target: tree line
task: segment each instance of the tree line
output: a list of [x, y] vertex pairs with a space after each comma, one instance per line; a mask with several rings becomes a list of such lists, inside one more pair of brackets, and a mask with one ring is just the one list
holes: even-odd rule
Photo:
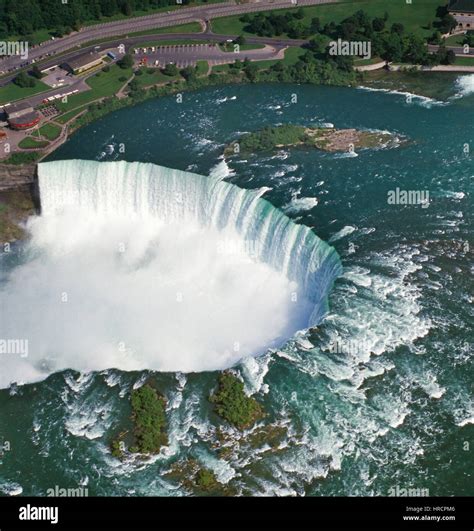
[[[244, 15], [239, 19], [245, 24], [244, 31], [267, 37], [276, 37], [284, 35], [296, 39], [311, 39], [308, 47], [322, 59], [331, 60], [326, 51], [329, 41], [340, 39], [346, 41], [370, 42], [372, 57], [379, 57], [390, 62], [405, 62], [413, 64], [432, 65], [441, 63], [448, 64], [454, 62], [455, 57], [454, 53], [442, 47], [437, 54], [429, 54], [426, 45], [426, 40], [420, 35], [407, 32], [403, 24], [397, 22], [389, 23], [389, 16], [387, 12], [381, 17], [371, 17], [361, 9], [338, 23], [332, 21], [323, 25], [317, 16], [308, 21], [305, 20], [305, 9], [301, 8], [292, 12], [280, 13], [259, 13], [255, 15]], [[456, 20], [444, 9], [438, 9], [436, 22], [428, 24], [428, 28], [434, 29], [433, 35], [427, 40], [432, 43], [442, 45], [441, 34], [450, 33], [456, 26]]]

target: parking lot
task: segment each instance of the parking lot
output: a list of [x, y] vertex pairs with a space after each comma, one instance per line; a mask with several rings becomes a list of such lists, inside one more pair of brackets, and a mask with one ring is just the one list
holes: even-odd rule
[[65, 70], [57, 66], [47, 71], [45, 76], [43, 77], [41, 81], [53, 88], [65, 86], [68, 86], [74, 83], [75, 79]]
[[245, 50], [238, 53], [234, 52], [226, 52], [221, 49], [218, 44], [190, 44], [188, 45], [170, 45], [141, 47], [132, 49], [132, 53], [137, 63], [145, 63], [150, 66], [157, 66], [161, 67], [169, 63], [176, 64], [179, 68], [183, 68], [187, 66], [193, 66], [200, 60], [208, 61], [211, 66], [214, 65], [232, 62], [238, 59], [243, 60], [247, 58], [251, 60], [265, 60], [278, 59], [283, 57], [283, 47], [277, 47], [268, 45], [263, 48], [251, 50]]

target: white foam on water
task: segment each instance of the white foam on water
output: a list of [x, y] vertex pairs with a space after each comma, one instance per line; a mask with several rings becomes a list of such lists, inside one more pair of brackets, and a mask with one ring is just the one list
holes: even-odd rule
[[474, 94], [474, 73], [469, 75], [464, 75], [460, 76], [456, 79], [455, 86], [457, 91], [455, 97], [465, 97]]
[[214, 178], [220, 181], [232, 176], [235, 175], [235, 171], [230, 168], [225, 158], [221, 159], [216, 165], [211, 168], [210, 173], [210, 177]]
[[357, 230], [357, 228], [349, 225], [350, 226], [345, 226], [331, 237], [328, 242], [333, 242], [338, 240], [352, 233]]
[[287, 214], [295, 214], [301, 212], [308, 211], [317, 206], [319, 200], [315, 197], [298, 197], [298, 194], [293, 194], [292, 200], [281, 209]]
[[359, 86], [357, 89], [372, 92], [380, 92], [392, 95], [402, 96], [405, 97], [407, 103], [415, 104], [427, 108], [449, 105], [450, 103], [446, 101], [442, 101], [432, 98], [405, 91], [394, 90], [388, 89], [369, 87], [363, 86]]
[[22, 494], [23, 492], [23, 487], [19, 484], [15, 482], [12, 482], [0, 480], [0, 492], [3, 492], [5, 495], [10, 496], [18, 496]]
[[[341, 270], [336, 252], [305, 226], [295, 224], [254, 191], [244, 190], [222, 181], [220, 177], [205, 177], [143, 163], [75, 161], [62, 161], [39, 165], [42, 216], [30, 219], [29, 260], [12, 270], [9, 281], [2, 286], [2, 301], [11, 309], [0, 324], [0, 337], [23, 337], [29, 340], [28, 358], [13, 355], [3, 361], [0, 386], [70, 368], [83, 372], [116, 368], [124, 370], [197, 371], [226, 368], [249, 356], [262, 354], [269, 348], [281, 345], [297, 331], [319, 321], [327, 310], [326, 297], [334, 279]], [[69, 427], [76, 433], [86, 433], [88, 423]], [[69, 382], [73, 390], [82, 383], [78, 380]], [[239, 244], [228, 248], [222, 242]], [[294, 292], [299, 293], [298, 302], [294, 301]], [[25, 305], [32, 310], [25, 315]]]

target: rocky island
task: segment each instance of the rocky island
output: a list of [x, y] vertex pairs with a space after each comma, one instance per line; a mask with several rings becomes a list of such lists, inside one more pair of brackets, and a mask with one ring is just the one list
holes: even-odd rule
[[400, 145], [400, 138], [386, 131], [375, 131], [351, 129], [337, 129], [330, 127], [310, 127], [299, 125], [286, 124], [275, 126], [268, 126], [258, 131], [245, 134], [237, 141], [230, 144], [225, 148], [224, 155], [229, 155], [242, 153], [244, 154], [296, 146], [310, 146], [328, 152], [353, 152], [359, 149], [394, 147]]

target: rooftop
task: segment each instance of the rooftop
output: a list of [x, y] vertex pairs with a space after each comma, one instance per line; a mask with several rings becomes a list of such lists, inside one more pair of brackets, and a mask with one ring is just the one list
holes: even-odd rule
[[448, 11], [461, 12], [474, 13], [474, 0], [450, 0], [448, 7]]
[[85, 66], [101, 59], [101, 55], [96, 53], [87, 53], [73, 59], [66, 61], [67, 65], [74, 70]]
[[36, 111], [32, 111], [22, 115], [21, 116], [9, 119], [9, 123], [13, 126], [18, 125], [29, 124], [35, 122], [38, 118], [39, 120], [39, 115]]
[[6, 113], [7, 111], [7, 114], [12, 114], [27, 110], [32, 108], [31, 104], [29, 102], [25, 101], [26, 102], [20, 102], [11, 104], [6, 107], [5, 108]]

